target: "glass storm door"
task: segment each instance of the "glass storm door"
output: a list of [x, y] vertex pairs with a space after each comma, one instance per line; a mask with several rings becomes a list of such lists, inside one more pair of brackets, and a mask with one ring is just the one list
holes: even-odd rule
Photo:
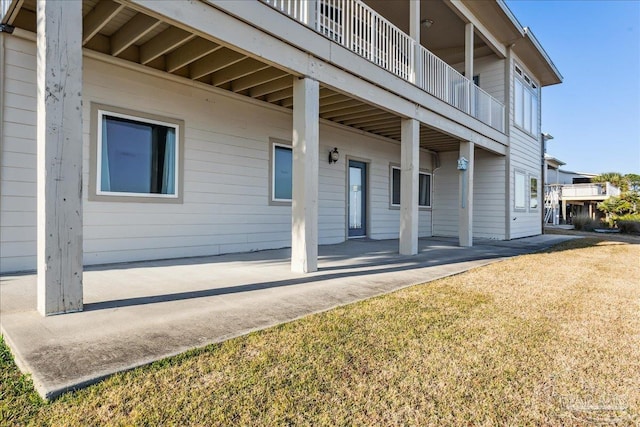
[[366, 236], [366, 181], [366, 163], [351, 160], [349, 161], [348, 190], [348, 236], [353, 237]]

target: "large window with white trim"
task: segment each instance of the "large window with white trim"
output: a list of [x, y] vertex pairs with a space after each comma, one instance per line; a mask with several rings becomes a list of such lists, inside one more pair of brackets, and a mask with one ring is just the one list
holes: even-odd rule
[[516, 126], [528, 133], [535, 136], [537, 134], [539, 105], [538, 104], [538, 85], [519, 67], [515, 65], [514, 90], [514, 120]]
[[[431, 179], [432, 175], [426, 172], [420, 171], [419, 174], [418, 202], [420, 208], [431, 208], [432, 188]], [[400, 207], [401, 178], [401, 169], [397, 166], [391, 166], [391, 207]]]
[[183, 122], [119, 109], [108, 108], [97, 108], [94, 127], [95, 149], [93, 159], [96, 171], [91, 181], [96, 196], [102, 200], [118, 197], [126, 202], [128, 198], [155, 200], [179, 201], [180, 161], [180, 150]]

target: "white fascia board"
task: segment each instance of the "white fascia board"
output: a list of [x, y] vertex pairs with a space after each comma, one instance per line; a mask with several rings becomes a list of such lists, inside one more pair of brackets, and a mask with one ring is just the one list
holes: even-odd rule
[[561, 83], [563, 81], [563, 77], [553, 62], [550, 57], [539, 42], [529, 27], [525, 27], [524, 30], [526, 38], [536, 49], [544, 60], [546, 61], [552, 71], [556, 76]]

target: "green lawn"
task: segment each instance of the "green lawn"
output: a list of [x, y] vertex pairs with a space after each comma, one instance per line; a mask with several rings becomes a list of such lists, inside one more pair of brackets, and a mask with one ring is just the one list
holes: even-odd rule
[[109, 378], [104, 382], [45, 404], [36, 397], [29, 383], [16, 369], [1, 341], [0, 407], [2, 424], [103, 425], [402, 425], [578, 425], [608, 423], [629, 426], [640, 422], [640, 245], [587, 239], [568, 242], [548, 252], [518, 257], [458, 275], [344, 307], [208, 347]]

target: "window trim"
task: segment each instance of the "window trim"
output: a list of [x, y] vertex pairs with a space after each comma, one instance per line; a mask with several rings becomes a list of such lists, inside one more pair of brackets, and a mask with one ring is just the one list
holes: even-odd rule
[[[401, 204], [393, 204], [393, 171], [396, 170], [402, 171], [400, 165], [391, 162], [389, 172], [389, 209], [400, 209]], [[419, 205], [419, 210], [426, 211], [432, 209], [433, 205], [433, 173], [428, 171], [427, 169], [419, 169], [419, 175], [425, 175], [429, 176], [430, 185], [429, 194], [429, 205]], [[419, 200], [419, 193], [418, 195], [418, 202]]]
[[[514, 72], [513, 93], [513, 124], [517, 129], [530, 136], [537, 138], [540, 116], [540, 92], [538, 83], [532, 78], [518, 65], [514, 65], [515, 74]], [[536, 122], [537, 123], [531, 123], [531, 129], [530, 131], [525, 128], [525, 124], [527, 120], [525, 116], [525, 111], [526, 111], [524, 102], [526, 98], [524, 91], [528, 91], [531, 95], [535, 95], [536, 101], [534, 114], [534, 109], [531, 109], [529, 119], [533, 121], [534, 117]], [[522, 86], [523, 91], [522, 96], [522, 124], [518, 124], [517, 109], [517, 101], [516, 103], [517, 91], [516, 82], [519, 82]]]
[[[537, 212], [540, 208], [540, 192], [538, 188], [539, 179], [537, 175], [533, 174], [529, 174], [528, 176], [529, 180], [529, 187], [528, 185], [529, 193], [528, 198], [529, 202], [528, 207], [529, 211]], [[535, 179], [536, 181], [536, 203], [537, 203], [535, 207], [531, 207], [532, 196], [531, 185], [531, 181]]]
[[269, 205], [276, 206], [292, 206], [292, 200], [288, 199], [275, 199], [275, 169], [274, 165], [275, 159], [275, 153], [276, 147], [280, 147], [287, 148], [293, 151], [292, 142], [275, 138], [269, 138], [269, 196], [268, 194]]
[[[184, 135], [185, 121], [153, 114], [145, 113], [124, 108], [106, 105], [92, 102], [91, 107], [90, 130], [90, 164], [88, 200], [93, 201], [146, 203], [164, 203], [183, 204], [184, 162]], [[101, 157], [102, 119], [104, 115], [127, 119], [144, 123], [160, 125], [174, 128], [176, 133], [175, 140], [176, 145], [175, 154], [175, 194], [112, 192], [102, 191], [99, 187], [99, 182], [97, 178], [101, 172]]]
[[[514, 172], [514, 211], [527, 211], [527, 174], [521, 170], [515, 169]], [[517, 189], [517, 175], [521, 175], [523, 178], [524, 187], [523, 190], [524, 192], [523, 203], [522, 207], [517, 205], [517, 199], [516, 195]]]

